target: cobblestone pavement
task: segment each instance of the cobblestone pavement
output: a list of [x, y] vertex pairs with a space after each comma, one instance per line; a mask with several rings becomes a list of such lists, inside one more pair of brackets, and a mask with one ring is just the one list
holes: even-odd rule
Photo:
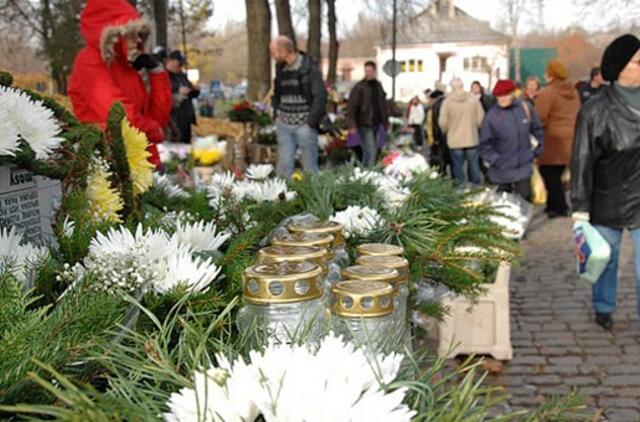
[[590, 306], [591, 294], [589, 286], [576, 281], [573, 246], [571, 235], [571, 221], [567, 219], [547, 220], [543, 218], [535, 225], [523, 244], [526, 256], [520, 267], [514, 269], [511, 280], [511, 333], [514, 352], [514, 359], [505, 365], [500, 375], [491, 377], [493, 382], [504, 386], [511, 397], [509, 404], [514, 408], [527, 408], [543, 402], [550, 396], [565, 394], [575, 388], [579, 388], [592, 410], [603, 409], [603, 420], [630, 422], [640, 420], [640, 330], [637, 316], [632, 244], [627, 236], [624, 241], [620, 264], [620, 276], [618, 288], [618, 308], [614, 315], [615, 326], [612, 332], [605, 332], [593, 322], [593, 313]]

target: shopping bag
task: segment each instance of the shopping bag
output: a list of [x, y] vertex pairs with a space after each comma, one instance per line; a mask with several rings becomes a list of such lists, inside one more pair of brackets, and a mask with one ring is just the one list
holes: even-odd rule
[[532, 198], [532, 203], [535, 205], [541, 205], [546, 204], [547, 200], [547, 191], [545, 185], [538, 168], [535, 164], [533, 167], [533, 173], [531, 178]]
[[579, 278], [592, 284], [597, 282], [611, 259], [611, 249], [609, 244], [599, 232], [588, 222], [579, 221], [574, 224], [573, 231], [577, 257], [577, 270]]

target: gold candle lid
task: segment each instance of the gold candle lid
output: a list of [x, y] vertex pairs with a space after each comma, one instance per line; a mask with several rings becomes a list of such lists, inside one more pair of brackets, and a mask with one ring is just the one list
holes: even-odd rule
[[290, 224], [288, 228], [291, 232], [312, 233], [324, 233], [334, 235], [334, 247], [342, 247], [345, 243], [345, 239], [343, 233], [343, 225], [337, 222], [333, 221], [307, 220]]
[[354, 265], [342, 270], [342, 275], [345, 280], [379, 281], [385, 282], [393, 284], [396, 282], [399, 276], [399, 272], [395, 269], [379, 265]]
[[258, 253], [258, 258], [259, 262], [296, 262], [310, 260], [308, 261], [321, 262], [326, 261], [328, 253], [326, 249], [318, 246], [269, 246], [261, 249]]
[[361, 256], [356, 259], [356, 264], [360, 265], [369, 266], [373, 265], [386, 267], [395, 269], [399, 274], [399, 275], [396, 281], [399, 284], [407, 284], [409, 277], [409, 262], [406, 258], [399, 256], [376, 256], [364, 255], [366, 256]]
[[383, 316], [391, 314], [394, 310], [392, 297], [394, 288], [388, 283], [376, 281], [352, 281], [341, 281], [333, 287], [334, 300], [332, 307], [332, 311], [334, 315], [349, 317], [356, 317], [371, 318]]
[[329, 254], [328, 259], [333, 259], [333, 252], [332, 245], [334, 238], [332, 235], [324, 233], [287, 233], [289, 234], [279, 235], [272, 239], [271, 243], [275, 246], [317, 246], [326, 249]]
[[320, 278], [322, 271], [318, 265], [308, 261], [301, 262], [288, 262], [260, 264], [247, 268], [243, 274], [243, 297], [249, 302], [260, 304], [279, 304], [292, 303], [311, 300], [322, 297], [323, 293]]
[[399, 246], [388, 244], [369, 243], [371, 244], [362, 244], [357, 247], [357, 252], [360, 256], [364, 255], [377, 256], [394, 256], [392, 255], [402, 256], [404, 253], [404, 249]]

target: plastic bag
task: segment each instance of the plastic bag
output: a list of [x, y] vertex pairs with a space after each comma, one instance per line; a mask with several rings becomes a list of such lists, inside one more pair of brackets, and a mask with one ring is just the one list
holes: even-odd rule
[[547, 200], [547, 191], [543, 180], [537, 166], [533, 166], [533, 173], [531, 178], [532, 198], [532, 203], [535, 205], [541, 205], [546, 204]]
[[577, 271], [580, 279], [591, 283], [596, 283], [603, 273], [611, 258], [611, 249], [609, 244], [591, 223], [578, 221], [574, 225], [573, 230], [574, 240], [576, 245], [577, 263]]

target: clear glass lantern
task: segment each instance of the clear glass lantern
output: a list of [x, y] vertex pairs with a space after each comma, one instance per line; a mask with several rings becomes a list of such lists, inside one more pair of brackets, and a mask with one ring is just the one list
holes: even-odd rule
[[243, 307], [238, 313], [237, 325], [241, 331], [250, 331], [258, 344], [265, 344], [269, 342], [318, 344], [325, 330], [328, 319], [328, 313], [323, 301], [322, 269], [317, 265], [309, 261], [295, 262], [263, 263], [246, 269], [243, 275]]
[[411, 349], [411, 330], [408, 322], [409, 318], [407, 311], [408, 306], [409, 290], [408, 286], [410, 265], [408, 260], [403, 257], [394, 255], [392, 256], [362, 256], [357, 258], [356, 263], [363, 266], [381, 266], [393, 269], [398, 272], [398, 277], [391, 282], [395, 289], [394, 299], [394, 316], [398, 330], [402, 335], [403, 339], [402, 343]]
[[337, 222], [331, 221], [309, 220], [305, 220], [293, 223], [288, 226], [289, 231], [293, 233], [314, 233], [329, 234], [333, 236], [334, 240], [332, 244], [335, 253], [335, 257], [333, 260], [340, 268], [344, 268], [349, 265], [349, 256], [347, 251], [343, 225]]
[[376, 281], [350, 280], [339, 282], [333, 289], [332, 318], [332, 326], [336, 333], [344, 336], [347, 340], [351, 341], [358, 347], [365, 347], [370, 354], [387, 353], [398, 350], [398, 345], [395, 321], [393, 315], [393, 288], [389, 283]]

